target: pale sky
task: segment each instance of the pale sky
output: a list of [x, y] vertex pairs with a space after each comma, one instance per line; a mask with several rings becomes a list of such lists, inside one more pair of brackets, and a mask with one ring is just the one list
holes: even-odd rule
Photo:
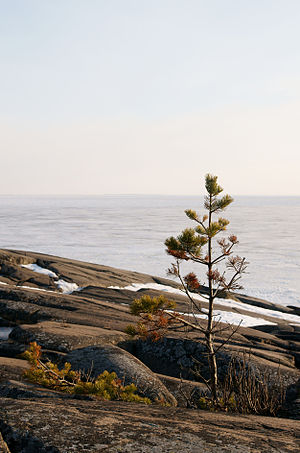
[[226, 192], [238, 195], [300, 195], [300, 0], [35, 0], [0, 0], [0, 161], [1, 165], [0, 194], [198, 194], [203, 192], [203, 177], [208, 172], [218, 175]]

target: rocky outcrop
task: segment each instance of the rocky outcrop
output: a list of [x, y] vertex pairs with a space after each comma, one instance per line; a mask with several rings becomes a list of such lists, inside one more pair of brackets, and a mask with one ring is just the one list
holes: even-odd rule
[[[298, 452], [297, 438], [299, 430], [299, 398], [292, 386], [283, 416], [295, 418], [293, 420], [211, 413], [185, 410], [185, 396], [203, 392], [203, 387], [189, 372], [195, 357], [201, 362], [203, 357], [202, 334], [179, 329], [159, 343], [129, 341], [124, 332], [126, 326], [135, 322], [136, 318], [129, 313], [128, 306], [135, 298], [145, 294], [155, 296], [161, 293], [154, 289], [142, 289], [136, 292], [126, 289], [108, 288], [112, 286], [122, 287], [135, 283], [158, 283], [177, 287], [174, 282], [138, 273], [35, 253], [2, 250], [0, 254], [0, 284], [0, 304], [1, 327], [15, 326], [8, 340], [0, 341], [0, 431], [11, 453], [46, 453], [125, 452], [209, 452], [213, 451], [232, 452]], [[135, 381], [141, 393], [148, 394], [152, 400], [159, 399], [169, 402], [173, 408], [116, 402], [95, 401], [93, 397], [62, 394], [24, 381], [22, 373], [28, 364], [17, 357], [31, 341], [37, 341], [43, 348], [43, 356], [61, 365], [68, 359], [74, 367], [98, 374], [107, 369], [125, 377], [126, 382]], [[264, 325], [254, 328], [241, 328], [232, 336], [219, 356], [220, 373], [226, 373], [226, 365], [232, 354], [252, 350], [252, 359], [258, 367], [274, 370], [279, 366], [288, 383], [295, 384], [299, 376], [299, 327], [282, 320], [273, 325]], [[60, 278], [84, 288], [72, 294], [61, 294], [51, 277], [36, 273], [19, 265], [35, 263], [54, 272]], [[271, 308], [289, 314], [297, 312], [290, 308], [282, 309], [265, 302], [241, 296], [239, 300], [263, 308]], [[182, 294], [168, 295], [177, 301], [178, 311], [185, 311], [186, 302]], [[215, 337], [216, 346], [222, 343], [223, 333]], [[240, 314], [246, 313], [243, 307], [234, 310]], [[6, 448], [0, 438], [0, 452]], [[229, 307], [219, 305], [219, 309], [230, 311]], [[175, 395], [182, 408], [174, 407], [176, 403]], [[181, 376], [189, 378], [186, 382]]]

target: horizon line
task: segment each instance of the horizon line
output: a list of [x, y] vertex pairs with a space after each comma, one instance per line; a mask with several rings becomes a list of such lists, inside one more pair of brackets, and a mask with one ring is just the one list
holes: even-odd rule
[[[105, 196], [110, 197], [116, 196], [120, 197], [124, 196], [154, 196], [177, 197], [193, 197], [204, 196], [206, 193], [194, 194], [175, 194], [153, 193], [91, 193], [87, 194], [83, 193], [72, 193], [74, 194], [66, 193], [61, 193], [57, 194], [49, 193], [42, 194], [32, 193], [25, 194], [19, 193], [9, 193], [5, 194], [1, 193], [0, 197], [11, 197], [15, 196], [26, 197], [62, 197], [96, 197]], [[293, 195], [279, 194], [233, 194], [232, 197], [286, 197], [295, 198], [300, 197], [300, 194]], [[226, 191], [223, 192], [226, 193]]]

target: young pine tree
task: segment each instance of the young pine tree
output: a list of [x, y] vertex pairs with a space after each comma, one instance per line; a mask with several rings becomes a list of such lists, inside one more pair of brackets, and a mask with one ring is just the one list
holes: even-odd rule
[[[238, 243], [237, 236], [231, 235], [226, 239], [222, 238], [218, 240], [216, 236], [225, 231], [229, 221], [221, 216], [215, 220], [215, 216], [223, 211], [233, 202], [233, 198], [228, 195], [219, 196], [223, 190], [217, 182], [217, 176], [207, 174], [205, 181], [206, 194], [204, 202], [204, 207], [207, 213], [201, 217], [194, 210], [185, 210], [186, 215], [198, 225], [194, 228], [187, 228], [176, 238], [172, 236], [165, 241], [168, 253], [175, 258], [170, 273], [178, 277], [191, 303], [193, 311], [201, 312], [201, 307], [193, 298], [191, 292], [200, 292], [201, 286], [198, 279], [194, 273], [190, 273], [182, 279], [180, 268], [181, 261], [190, 261], [205, 266], [208, 286], [208, 310], [206, 327], [202, 329], [205, 336], [205, 341], [210, 373], [209, 385], [213, 399], [217, 402], [218, 377], [216, 355], [213, 338], [217, 330], [214, 321], [214, 302], [220, 291], [224, 292], [237, 290], [242, 288], [238, 282], [246, 267], [246, 260], [237, 256], [232, 256], [232, 249]], [[216, 265], [225, 260], [225, 268], [232, 271], [231, 279], [226, 279], [225, 271], [220, 272]], [[216, 244], [219, 251], [216, 256], [214, 252]]]
[[[182, 289], [186, 294], [190, 303], [190, 314], [195, 316], [188, 320], [174, 311], [174, 303], [163, 296], [152, 298], [147, 295], [135, 300], [131, 305], [131, 313], [140, 317], [140, 322], [135, 326], [128, 326], [127, 333], [131, 335], [137, 335], [142, 338], [151, 337], [154, 341], [159, 339], [171, 327], [175, 324], [181, 323], [193, 329], [200, 330], [204, 336], [209, 368], [209, 379], [206, 383], [211, 392], [212, 399], [218, 403], [218, 375], [214, 337], [216, 333], [224, 331], [214, 319], [214, 302], [216, 297], [222, 293], [243, 288], [238, 284], [242, 274], [245, 270], [247, 264], [244, 258], [232, 255], [232, 250], [238, 242], [236, 235], [230, 235], [227, 239], [223, 238], [218, 239], [219, 234], [225, 231], [229, 221], [221, 216], [215, 217], [222, 212], [232, 203], [233, 199], [229, 195], [219, 196], [223, 190], [218, 184], [217, 177], [207, 174], [205, 181], [206, 193], [204, 204], [206, 214], [201, 216], [192, 210], [185, 210], [187, 216], [196, 223], [196, 227], [183, 230], [181, 234], [176, 237], [170, 237], [165, 242], [167, 253], [176, 259], [168, 273], [179, 278], [182, 285]], [[181, 269], [182, 261], [190, 261], [203, 266], [206, 270], [206, 276], [207, 288], [200, 284], [196, 274], [190, 273], [182, 278]], [[201, 293], [208, 301], [208, 313], [202, 310], [200, 302], [192, 297], [195, 292]], [[207, 318], [204, 326], [198, 322], [197, 313], [205, 314]], [[217, 267], [222, 261], [225, 265], [222, 273]], [[225, 270], [231, 271], [231, 276], [228, 280], [225, 274]], [[232, 335], [234, 331], [223, 341], [221, 346], [225, 344]]]

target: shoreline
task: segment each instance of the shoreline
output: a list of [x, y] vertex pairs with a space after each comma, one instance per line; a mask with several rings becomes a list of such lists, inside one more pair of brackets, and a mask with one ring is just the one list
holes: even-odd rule
[[[74, 291], [79, 291], [84, 292], [85, 288], [92, 285], [94, 280], [89, 281], [81, 276], [73, 272], [66, 278], [71, 281], [66, 281], [58, 277], [53, 270], [53, 262], [62, 263], [72, 263], [75, 267], [80, 268], [80, 266], [97, 269], [126, 276], [126, 284], [116, 288], [120, 289], [131, 286], [131, 290], [135, 290], [132, 285], [137, 284], [144, 284], [144, 288], [147, 288], [147, 283], [151, 284], [148, 289], [153, 288], [153, 284], [161, 285], [160, 291], [169, 291], [173, 288], [176, 289], [180, 287], [176, 281], [161, 277], [129, 270], [77, 260], [37, 252], [18, 250], [4, 249], [0, 249], [0, 264], [1, 259], [5, 261], [8, 256], [10, 261], [17, 266], [24, 268], [24, 275], [22, 275], [21, 269], [18, 269], [17, 278], [11, 278], [10, 272], [4, 266], [4, 273], [0, 271], [0, 290], [4, 287], [18, 287], [19, 289], [36, 291], [51, 292], [60, 292], [57, 290], [70, 294]], [[262, 309], [295, 315], [294, 322], [298, 323], [298, 316], [300, 321], [300, 308], [293, 306], [286, 306], [278, 304], [262, 299], [244, 294], [234, 292], [227, 295], [222, 304], [226, 305], [226, 299], [240, 302], [239, 308], [247, 311], [247, 304], [250, 311], [254, 311], [252, 307], [257, 307], [258, 312]], [[43, 274], [50, 277], [48, 287], [43, 280], [42, 286], [38, 280], [38, 274]], [[37, 265], [38, 262], [42, 263], [51, 263], [49, 268]], [[204, 285], [201, 289], [200, 294], [207, 294], [207, 289]], [[221, 305], [221, 296], [216, 299], [216, 305]], [[33, 282], [27, 270], [31, 271], [35, 281]], [[98, 280], [97, 284], [103, 285], [103, 279]], [[114, 285], [108, 285], [108, 283], [106, 279], [107, 288]], [[170, 293], [170, 298], [174, 295]]]

